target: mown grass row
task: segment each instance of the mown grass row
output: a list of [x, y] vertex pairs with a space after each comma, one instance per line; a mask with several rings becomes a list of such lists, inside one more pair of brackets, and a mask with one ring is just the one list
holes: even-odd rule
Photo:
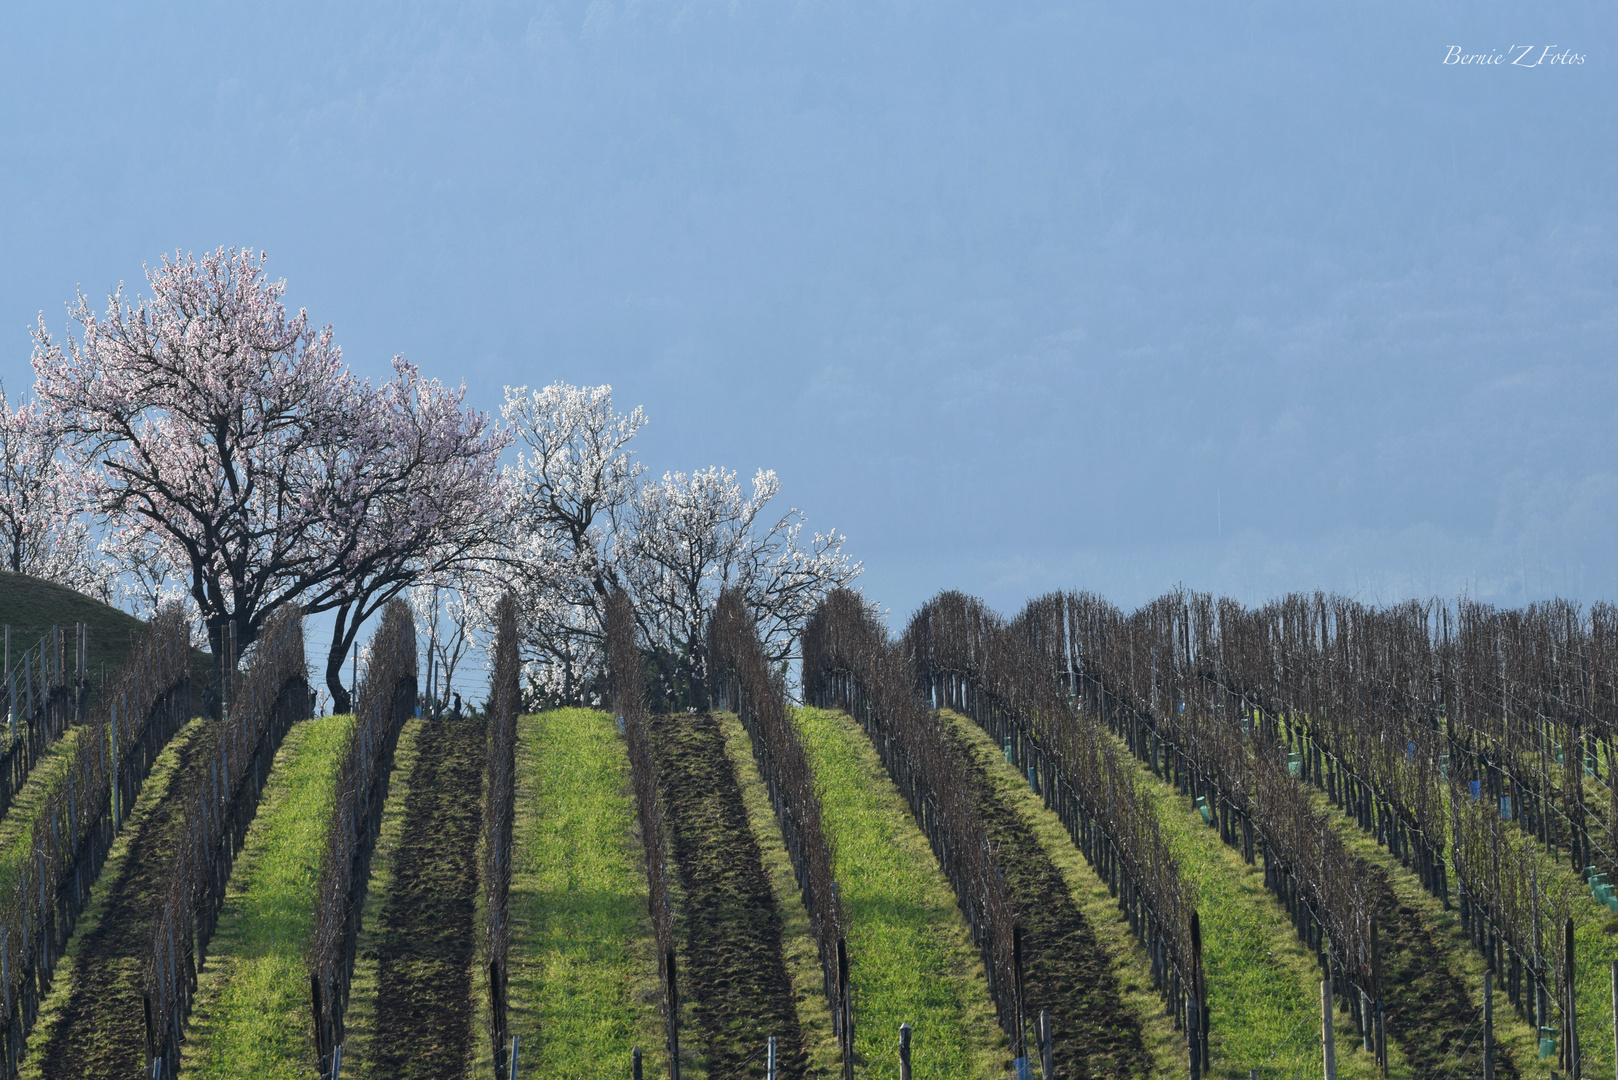
[[783, 950], [781, 914], [716, 714], [654, 715], [651, 722], [659, 798], [665, 811], [681, 997], [681, 1074], [696, 1080], [729, 1080], [733, 1076], [764, 1076], [763, 1059], [769, 1037], [777, 1038], [777, 1075], [787, 1080], [805, 1077], [808, 1066], [793, 986]]
[[763, 779], [757, 765], [749, 734], [735, 713], [718, 713], [728, 758], [739, 782], [749, 825], [760, 850], [782, 924], [782, 953], [793, 985], [795, 1004], [809, 1069], [825, 1077], [841, 1074], [841, 1056], [831, 1009], [823, 987], [823, 974], [809, 915]]
[[[629, 1075], [629, 1048], [641, 1046], [646, 1077], [667, 1076], [667, 1060], [657, 1008], [657, 967], [647, 906], [647, 880], [640, 853], [626, 751], [611, 716], [588, 709], [562, 709], [518, 718], [517, 797], [510, 907], [512, 930], [508, 989], [510, 1027], [521, 1040], [520, 1074], [524, 1079], [567, 1080], [584, 1075]], [[480, 1064], [487, 1062], [486, 1037], [479, 1036]]]
[[835, 870], [846, 919], [856, 1008], [856, 1045], [861, 1075], [883, 1080], [899, 1077], [898, 1027], [907, 1021], [913, 1029], [912, 1058], [915, 1076], [964, 1079], [1002, 1074], [1010, 1065], [1006, 1042], [989, 999], [981, 961], [947, 880], [938, 868], [930, 847], [862, 729], [851, 717], [839, 712], [807, 708], [798, 711], [798, 721], [820, 788], [824, 826], [834, 850]]
[[1188, 1051], [1183, 1033], [1177, 1031], [1151, 981], [1149, 958], [1132, 933], [1114, 895], [1077, 848], [1057, 815], [1047, 810], [1041, 798], [1030, 789], [1027, 779], [983, 730], [965, 717], [946, 712], [957, 734], [968, 745], [1002, 803], [1012, 810], [1059, 871], [1070, 896], [1108, 949], [1112, 963], [1112, 973], [1125, 1006], [1139, 1019], [1142, 1036], [1152, 1063], [1152, 1076], [1166, 1080], [1178, 1080], [1188, 1074]]
[[33, 830], [39, 808], [65, 779], [72, 765], [79, 740], [89, 730], [85, 724], [67, 728], [60, 738], [48, 746], [36, 762], [27, 779], [0, 821], [0, 893], [13, 888], [22, 863], [31, 855]]
[[361, 919], [349, 1007], [345, 1017], [345, 1072], [354, 1077], [372, 1058], [371, 1049], [376, 1033], [376, 998], [379, 969], [378, 954], [382, 905], [392, 886], [410, 790], [410, 778], [415, 769], [417, 748], [424, 721], [418, 718], [405, 722], [396, 746], [379, 835], [371, 864], [371, 875]]
[[[1317, 1071], [1320, 1058], [1319, 967], [1297, 939], [1284, 909], [1264, 885], [1262, 869], [1244, 864], [1238, 851], [1222, 843], [1187, 800], [1138, 764], [1140, 779], [1158, 800], [1160, 817], [1172, 852], [1197, 886], [1212, 1027], [1212, 1063], [1214, 1075], [1243, 1079], [1256, 1067], [1261, 1077], [1290, 1076], [1301, 1067], [1305, 1076]], [[1376, 1074], [1373, 1057], [1360, 1049], [1351, 1027], [1339, 1013], [1336, 1026], [1339, 1077], [1370, 1077]], [[1390, 1040], [1390, 1076], [1409, 1074]]]
[[307, 1073], [312, 1067], [314, 1052], [310, 1035], [308, 978], [303, 958], [313, 929], [313, 909], [319, 869], [317, 861], [329, 824], [337, 768], [352, 736], [353, 716], [339, 715], [303, 720], [293, 725], [278, 752], [258, 809], [232, 876], [207, 963], [198, 980], [198, 995], [183, 1053], [184, 1076], [215, 1080], [263, 1080]]
[[473, 1010], [471, 976], [476, 959], [474, 916], [479, 873], [477, 854], [482, 821], [481, 802], [487, 728], [480, 719], [442, 716], [424, 721], [417, 739], [400, 837], [376, 927], [377, 972], [374, 1033], [366, 1058], [357, 1061], [351, 1076], [392, 1080], [436, 1080], [465, 1074], [473, 1052]]

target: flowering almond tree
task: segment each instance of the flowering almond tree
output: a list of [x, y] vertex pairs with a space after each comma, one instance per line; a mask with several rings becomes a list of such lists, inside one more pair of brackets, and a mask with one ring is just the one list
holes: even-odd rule
[[312, 590], [307, 610], [336, 612], [327, 666], [327, 684], [339, 712], [350, 707], [340, 679], [342, 664], [364, 621], [416, 581], [449, 582], [475, 572], [489, 550], [503, 535], [503, 491], [498, 459], [510, 440], [483, 415], [463, 410], [464, 388], [453, 392], [435, 380], [424, 379], [412, 365], [396, 357], [394, 379], [366, 395], [366, 423], [352, 425], [343, 454], [332, 460], [321, 502], [327, 543], [340, 572]]
[[337, 708], [348, 708], [348, 694], [335, 679], [359, 622], [418, 575], [453, 562], [467, 541], [471, 515], [498, 506], [494, 480], [504, 439], [483, 414], [463, 410], [463, 398], [396, 359], [394, 379], [377, 389], [355, 378], [343, 364], [329, 326], [316, 330], [303, 310], [291, 316], [282, 301], [285, 283], [266, 279], [263, 254], [222, 248], [198, 258], [177, 255], [145, 273], [152, 296], [130, 307], [121, 286], [98, 315], [82, 292], [69, 312], [83, 333], [58, 344], [39, 321], [33, 358], [40, 402], [88, 479], [92, 502], [122, 540], [160, 544], [201, 613], [215, 657], [249, 646], [274, 610], [295, 600], [308, 612], [337, 611], [340, 637], [327, 671]]

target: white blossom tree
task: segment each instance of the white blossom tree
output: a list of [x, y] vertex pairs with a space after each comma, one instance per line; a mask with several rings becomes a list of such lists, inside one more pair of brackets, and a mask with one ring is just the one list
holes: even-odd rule
[[580, 700], [601, 668], [605, 599], [613, 586], [631, 591], [643, 632], [664, 678], [664, 695], [706, 704], [704, 626], [721, 590], [733, 585], [743, 588], [774, 660], [791, 656], [804, 621], [824, 593], [855, 578], [862, 568], [841, 553], [842, 535], [816, 533], [805, 543], [803, 516], [795, 507], [776, 517], [765, 512], [781, 487], [773, 471], [760, 471], [745, 495], [734, 472], [715, 468], [645, 482], [628, 443], [647, 420], [640, 407], [627, 414], [613, 412], [610, 387], [585, 388], [555, 384], [531, 393], [525, 387], [507, 388], [504, 416], [527, 449], [506, 477], [512, 533], [500, 557], [507, 586], [516, 592], [525, 615], [525, 650], [549, 672], [531, 674], [535, 687], [562, 700]]
[[484, 593], [491, 592], [477, 568], [458, 576], [459, 585], [452, 585], [433, 580], [419, 582], [411, 587], [411, 606], [416, 618], [419, 635], [427, 639], [427, 648], [434, 670], [434, 702], [440, 709], [448, 706], [456, 672], [477, 645], [480, 630], [493, 621], [485, 615]]
[[544, 686], [556, 685], [560, 700], [577, 700], [602, 666], [605, 600], [615, 579], [611, 547], [617, 517], [633, 496], [641, 468], [627, 444], [647, 421], [641, 407], [624, 414], [613, 411], [611, 386], [578, 387], [557, 382], [531, 393], [527, 387], [507, 387], [502, 414], [522, 447], [517, 464], [506, 472], [507, 514], [512, 527], [506, 550], [501, 554], [507, 586], [517, 595], [523, 618], [524, 651], [553, 674], [531, 677]]
[[773, 470], [759, 470], [746, 494], [733, 471], [715, 467], [687, 474], [675, 471], [641, 487], [629, 508], [626, 527], [617, 538], [615, 563], [635, 599], [637, 614], [657, 659], [667, 699], [707, 702], [706, 624], [723, 590], [739, 588], [754, 616], [769, 659], [780, 663], [792, 655], [804, 623], [824, 593], [853, 581], [862, 568], [842, 553], [843, 535], [814, 533], [807, 548], [802, 542], [803, 514], [795, 507], [774, 518], [764, 513], [781, 488]]

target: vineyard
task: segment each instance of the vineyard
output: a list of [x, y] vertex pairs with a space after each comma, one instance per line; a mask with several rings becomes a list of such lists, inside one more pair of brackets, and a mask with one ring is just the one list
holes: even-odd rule
[[1618, 1017], [1618, 611], [1556, 602], [1512, 612], [1467, 602], [1378, 608], [1315, 593], [1253, 607], [1179, 590], [1128, 613], [1086, 592], [1039, 596], [1009, 619], [962, 593], [941, 592], [894, 634], [865, 597], [834, 588], [807, 614], [797, 681], [772, 653], [743, 592], [724, 591], [702, 629], [703, 680], [675, 684], [627, 593], [612, 591], [604, 608], [603, 707], [523, 711], [523, 607], [510, 595], [493, 608], [487, 698], [476, 708], [449, 707], [404, 600], [387, 605], [365, 650], [351, 713], [316, 716], [301, 611], [285, 606], [232, 664], [197, 663], [181, 611], [162, 609], [113, 652], [83, 606], [10, 635], [0, 771], [0, 978], [6, 1019], [0, 1065], [6, 1077], [630, 1077], [743, 1078], [1593, 1077], [1612, 1073]]

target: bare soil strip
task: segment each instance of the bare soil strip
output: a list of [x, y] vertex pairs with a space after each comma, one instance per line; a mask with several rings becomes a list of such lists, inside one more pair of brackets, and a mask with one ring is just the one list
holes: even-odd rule
[[[1389, 1041], [1397, 1046], [1414, 1077], [1482, 1076], [1481, 991], [1480, 964], [1468, 956], [1466, 939], [1458, 929], [1458, 918], [1422, 888], [1419, 877], [1354, 823], [1352, 819], [1317, 790], [1311, 793], [1315, 804], [1361, 864], [1380, 938], [1383, 992], [1387, 1001]], [[1532, 1027], [1511, 1024], [1515, 1016], [1502, 991], [1496, 991], [1494, 1072], [1499, 1080], [1515, 1080], [1519, 1075], [1513, 1045], [1524, 1041], [1513, 1026], [1526, 1030], [1532, 1045]]]
[[424, 723], [415, 743], [416, 761], [411, 773], [399, 843], [393, 855], [391, 880], [383, 906], [377, 950], [377, 993], [369, 1060], [358, 1063], [361, 1076], [432, 1080], [460, 1076], [470, 1061], [472, 1028], [471, 971], [475, 953], [474, 914], [478, 880], [478, 852], [486, 727], [480, 720], [445, 718]]
[[698, 1049], [710, 1079], [765, 1075], [764, 1049], [771, 1034], [778, 1039], [778, 1075], [785, 1080], [795, 1080], [807, 1074], [807, 1059], [782, 945], [782, 922], [758, 844], [753, 836], [740, 787], [726, 753], [724, 732], [715, 716], [686, 714], [653, 717], [659, 786], [666, 808], [670, 845], [682, 898], [676, 921], [683, 943], [681, 991], [691, 1001], [694, 1029], [684, 1033]]
[[[965, 780], [979, 794], [978, 809], [1023, 931], [1023, 973], [1025, 1010], [1031, 1031], [1041, 1008], [1052, 1014], [1054, 1073], [1059, 1078], [1115, 1078], [1151, 1075], [1152, 1065], [1138, 1016], [1126, 1005], [1113, 968], [1112, 957], [1072, 898], [1063, 876], [1014, 807], [1005, 800], [961, 735], [946, 725], [945, 732], [962, 764]], [[1037, 1061], [1037, 1049], [1030, 1035], [1028, 1056]]]
[[[1374, 916], [1381, 938], [1383, 991], [1387, 1000], [1389, 1037], [1398, 1044], [1415, 1077], [1482, 1076], [1481, 987], [1474, 994], [1460, 973], [1453, 941], [1431, 922], [1428, 912], [1398, 896], [1386, 868], [1365, 860], [1365, 876], [1372, 898]], [[1519, 1074], [1507, 1043], [1497, 1038], [1494, 1057], [1495, 1076], [1501, 1080], [1516, 1080]], [[1502, 992], [1496, 999], [1497, 1025], [1511, 1009]]]

